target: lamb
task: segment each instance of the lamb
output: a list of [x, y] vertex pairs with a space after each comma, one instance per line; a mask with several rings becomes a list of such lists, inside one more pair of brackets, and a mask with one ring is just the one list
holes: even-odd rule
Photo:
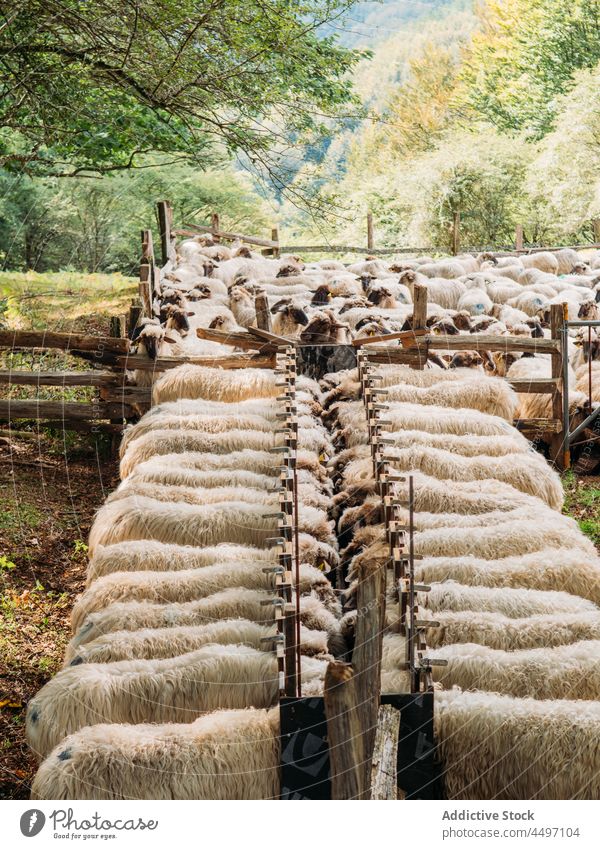
[[[130, 496], [104, 505], [97, 514], [89, 536], [89, 552], [92, 557], [97, 544], [105, 545], [132, 539], [155, 539], [162, 542], [186, 545], [213, 545], [223, 542], [231, 542], [252, 545], [265, 546], [267, 539], [277, 536], [277, 511], [269, 513], [268, 506], [238, 501], [219, 502], [199, 506], [180, 502], [174, 503], [157, 501], [151, 498]], [[299, 530], [309, 533], [329, 545], [333, 543], [331, 527], [322, 513], [314, 508], [300, 505]]]
[[502, 379], [490, 377], [446, 383], [440, 383], [424, 388], [400, 384], [387, 387], [385, 398], [389, 401], [415, 403], [422, 405], [434, 405], [438, 407], [469, 408], [485, 413], [492, 413], [512, 423], [517, 403], [516, 394]]
[[33, 782], [32, 799], [194, 799], [277, 799], [280, 793], [280, 757], [279, 710], [250, 710], [220, 711], [203, 716], [191, 723], [163, 725], [96, 725], [85, 728], [63, 740], [42, 764]]
[[462, 611], [437, 611], [434, 619], [439, 623], [439, 627], [426, 629], [426, 641], [429, 648], [458, 643], [474, 643], [508, 651], [565, 645], [584, 640], [600, 640], [600, 612], [544, 614], [540, 614], [522, 618], [513, 618], [494, 612], [475, 612], [471, 610]]
[[[589, 701], [518, 699], [491, 693], [464, 693], [458, 690], [436, 694], [435, 731], [444, 768], [445, 793], [448, 799], [522, 799], [597, 799], [600, 794], [600, 773], [596, 743], [600, 728], [600, 704]], [[573, 758], [573, 740], [580, 741], [577, 758]]]
[[159, 404], [168, 401], [175, 401], [182, 398], [204, 398], [209, 400], [235, 402], [258, 397], [271, 398], [277, 396], [280, 391], [276, 384], [277, 380], [272, 371], [264, 369], [244, 369], [240, 372], [192, 365], [184, 365], [167, 371], [153, 386], [153, 404]]
[[[221, 708], [243, 708], [249, 705], [264, 708], [275, 706], [279, 689], [277, 663], [275, 655], [244, 646], [210, 644], [184, 655], [169, 659], [123, 661], [107, 664], [86, 664], [64, 669], [46, 684], [29, 703], [27, 715], [27, 736], [30, 747], [43, 758], [65, 737], [86, 726], [105, 722], [118, 723], [192, 721], [202, 713]], [[326, 662], [315, 658], [304, 657], [302, 664], [302, 685], [307, 695], [317, 695], [321, 691]]]
[[562, 697], [587, 700], [598, 700], [600, 693], [600, 641], [588, 640], [550, 648], [546, 647], [508, 652], [470, 643], [464, 643], [439, 647], [435, 655], [448, 661], [448, 667], [434, 667], [434, 678], [448, 689], [456, 685], [464, 689], [480, 689], [524, 698], [551, 699]]
[[[155, 659], [175, 657], [193, 651], [202, 646], [210, 643], [244, 645], [263, 651], [273, 651], [277, 635], [272, 626], [263, 625], [243, 619], [231, 619], [198, 626], [185, 626], [115, 632], [80, 646], [76, 654], [68, 652], [63, 666], [74, 666], [84, 663], [110, 663], [122, 660]], [[327, 632], [311, 630], [301, 625], [301, 654], [320, 656], [326, 659], [328, 655]]]
[[[275, 624], [275, 605], [266, 605], [262, 603], [275, 599], [272, 592], [247, 589], [238, 587], [224, 590], [199, 600], [185, 603], [159, 604], [144, 602], [113, 603], [107, 608], [90, 614], [71, 642], [69, 651], [76, 653], [80, 645], [87, 643], [103, 635], [122, 630], [137, 631], [144, 628], [156, 628], [208, 624], [220, 619], [242, 618], [264, 624]], [[326, 630], [330, 635], [339, 633], [338, 619], [314, 596], [302, 596], [300, 600], [300, 619], [306, 627], [316, 630]]]
[[[541, 590], [561, 590], [590, 600], [600, 606], [600, 563], [586, 544], [586, 548], [575, 547], [571, 549], [548, 547], [534, 552], [514, 555], [497, 559], [485, 559], [479, 551], [476, 555], [468, 553], [458, 556], [425, 557], [416, 567], [416, 580], [423, 583], [444, 581], [452, 579], [464, 584], [475, 586], [527, 588]], [[491, 514], [480, 514], [484, 519]]]
[[[227, 561], [197, 569], [192, 568], [170, 571], [139, 571], [117, 572], [100, 578], [76, 600], [71, 617], [73, 632], [77, 631], [88, 614], [116, 602], [139, 601], [150, 601], [158, 603], [179, 603], [196, 600], [231, 587], [242, 587], [275, 591], [275, 563], [270, 570], [263, 560], [253, 561]], [[340, 613], [331, 584], [320, 570], [302, 563], [299, 570], [299, 589], [302, 594], [314, 592], [333, 613]]]

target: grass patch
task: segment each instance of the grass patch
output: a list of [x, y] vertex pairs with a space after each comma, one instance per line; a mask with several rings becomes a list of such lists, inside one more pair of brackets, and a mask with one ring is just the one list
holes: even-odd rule
[[565, 493], [565, 500], [563, 513], [572, 517], [578, 522], [580, 528], [594, 543], [600, 550], [600, 478], [593, 476], [581, 478], [576, 478], [572, 471], [568, 471], [563, 476], [563, 485]]
[[44, 519], [42, 514], [37, 507], [26, 503], [20, 502], [12, 509], [4, 508], [0, 509], [0, 530], [16, 531], [24, 527], [28, 530], [35, 530], [40, 526]]
[[131, 297], [137, 295], [137, 281], [119, 274], [83, 274], [75, 272], [39, 273], [0, 272], [0, 298], [3, 306], [1, 321], [9, 327], [17, 329], [50, 329], [54, 331], [69, 331], [86, 322], [93, 314], [108, 315], [122, 314], [127, 311]]

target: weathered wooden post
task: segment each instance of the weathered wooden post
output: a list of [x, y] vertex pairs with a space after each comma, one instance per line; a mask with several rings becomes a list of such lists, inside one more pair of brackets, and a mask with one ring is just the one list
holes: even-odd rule
[[358, 703], [366, 756], [364, 765], [366, 785], [370, 784], [371, 760], [380, 701], [382, 643], [385, 612], [386, 567], [384, 563], [374, 560], [361, 563], [358, 572], [357, 615], [355, 633], [355, 642], [352, 658], [358, 698]]
[[219, 243], [220, 241], [220, 236], [218, 235], [220, 231], [220, 221], [219, 214], [214, 211], [211, 215], [211, 231], [214, 242]]
[[564, 347], [566, 343], [566, 335], [564, 331], [564, 324], [568, 319], [568, 307], [566, 303], [552, 304], [550, 314], [551, 338], [558, 342], [558, 350], [551, 352], [551, 377], [557, 381], [557, 388], [552, 394], [552, 419], [560, 421], [560, 428], [554, 432], [550, 443], [551, 457], [559, 471], [564, 471], [570, 467], [570, 456], [568, 435], [565, 431], [564, 416], [565, 392], [563, 370]]
[[523, 230], [523, 226], [517, 223], [515, 231], [515, 250], [519, 251], [523, 250], [524, 237]]
[[367, 248], [370, 252], [374, 247], [373, 217], [370, 210], [367, 215]]
[[271, 240], [277, 244], [273, 249], [272, 255], [277, 258], [280, 256], [279, 239], [279, 234], [278, 227], [273, 227], [271, 231]]
[[[422, 330], [426, 329], [427, 325], [427, 312], [428, 290], [426, 285], [419, 284], [415, 284], [413, 288], [413, 331]], [[419, 353], [422, 353], [415, 368], [421, 370], [426, 366], [428, 355], [427, 344], [423, 339], [419, 339]]]
[[456, 256], [460, 250], [460, 212], [456, 211], [453, 214], [452, 241], [452, 254]]
[[594, 244], [600, 244], [600, 218], [594, 218], [592, 222], [594, 237]]
[[257, 320], [257, 326], [259, 329], [271, 332], [272, 328], [271, 323], [271, 316], [267, 295], [261, 294], [256, 296], [255, 301], [255, 305]]
[[172, 209], [168, 201], [159, 201], [157, 204], [157, 210], [161, 245], [162, 265], [165, 266], [171, 257], [171, 235], [173, 219], [172, 213]]
[[324, 700], [327, 723], [332, 789], [332, 800], [368, 799], [368, 786], [365, 781], [365, 765], [367, 758], [364, 746], [365, 739], [361, 722], [361, 714], [359, 708], [359, 698], [352, 666], [339, 661], [332, 661], [327, 668], [324, 684]]
[[397, 775], [397, 758], [401, 716], [399, 711], [391, 705], [381, 705], [379, 709], [378, 721], [372, 758], [371, 787], [370, 799], [375, 800], [394, 800], [398, 798]]

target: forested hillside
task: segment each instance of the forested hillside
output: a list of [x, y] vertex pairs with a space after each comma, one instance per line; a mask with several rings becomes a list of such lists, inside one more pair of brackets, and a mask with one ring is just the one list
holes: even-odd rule
[[[227, 229], [265, 234], [276, 221], [287, 244], [326, 240], [364, 243], [366, 210], [374, 213], [377, 243], [449, 249], [452, 215], [460, 211], [463, 245], [499, 247], [513, 243], [515, 224], [523, 223], [528, 243], [557, 243], [592, 239], [592, 219], [600, 215], [600, 25], [596, 0], [488, 0], [474, 7], [472, 0], [396, 0], [356, 3], [336, 0], [336, 10], [318, 30], [318, 39], [302, 45], [290, 76], [285, 114], [277, 104], [286, 84], [272, 62], [275, 83], [265, 76], [266, 95], [247, 92], [253, 110], [264, 95], [260, 120], [247, 114], [233, 137], [228, 122], [215, 148], [202, 135], [182, 137], [171, 120], [169, 134], [148, 123], [150, 153], [141, 152], [130, 169], [122, 164], [132, 138], [96, 132], [78, 116], [73, 132], [87, 139], [84, 166], [96, 166], [100, 173], [81, 173], [82, 164], [67, 178], [35, 160], [19, 166], [22, 148], [37, 141], [5, 133], [0, 139], [5, 169], [0, 168], [0, 266], [6, 269], [113, 271], [132, 272], [138, 260], [137, 230], [151, 218], [153, 199], [166, 196], [174, 202], [176, 221], [207, 221], [210, 211], [217, 208]], [[249, 48], [234, 28], [232, 33], [242, 66]], [[278, 44], [285, 55], [292, 30], [281, 27]], [[81, 158], [79, 146], [68, 153], [63, 139], [58, 154]], [[139, 120], [131, 105], [123, 105], [124, 119]], [[207, 67], [207, 86], [219, 69]], [[266, 33], [262, 51], [272, 50]], [[93, 88], [90, 109], [100, 94]], [[168, 104], [177, 116], [181, 103]]]
[[400, 4], [391, 3], [372, 11], [373, 4], [359, 4], [357, 31], [383, 19], [390, 5], [390, 37], [375, 45], [372, 59], [361, 63], [355, 73], [355, 85], [371, 115], [359, 125], [336, 136], [319, 168], [310, 162], [301, 174], [330, 199], [331, 219], [286, 210], [290, 237], [340, 239], [364, 243], [364, 218], [368, 208], [374, 213], [378, 243], [449, 248], [452, 214], [460, 211], [464, 245], [500, 245], [513, 243], [515, 223], [524, 224], [526, 240], [534, 244], [592, 238], [592, 219], [600, 214], [600, 114], [597, 104], [600, 87], [600, 26], [597, 3], [587, 0], [489, 0], [472, 11], [469, 3], [432, 4], [431, 13], [405, 22], [402, 32], [393, 31]]

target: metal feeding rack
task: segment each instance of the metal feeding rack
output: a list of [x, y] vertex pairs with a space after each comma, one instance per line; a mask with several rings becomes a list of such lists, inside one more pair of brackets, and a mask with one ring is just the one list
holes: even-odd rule
[[[392, 459], [384, 449], [394, 441], [385, 436], [383, 429], [392, 425], [384, 416], [388, 406], [376, 400], [384, 394], [377, 385], [383, 377], [372, 367], [367, 350], [360, 350], [358, 356], [358, 373], [365, 407], [374, 474], [382, 502], [384, 522], [394, 577], [394, 589], [399, 608], [398, 630], [406, 639], [405, 669], [409, 676], [409, 693], [433, 692], [432, 666], [447, 666], [447, 661], [430, 657], [427, 648], [425, 633], [428, 628], [439, 627], [439, 622], [419, 618], [418, 593], [427, 593], [432, 588], [425, 584], [417, 583], [415, 579], [415, 562], [422, 558], [414, 550], [414, 480], [412, 475], [405, 476], [395, 473], [389, 464]], [[405, 484], [408, 497], [398, 497], [396, 484]], [[401, 510], [407, 511], [403, 517]]]

